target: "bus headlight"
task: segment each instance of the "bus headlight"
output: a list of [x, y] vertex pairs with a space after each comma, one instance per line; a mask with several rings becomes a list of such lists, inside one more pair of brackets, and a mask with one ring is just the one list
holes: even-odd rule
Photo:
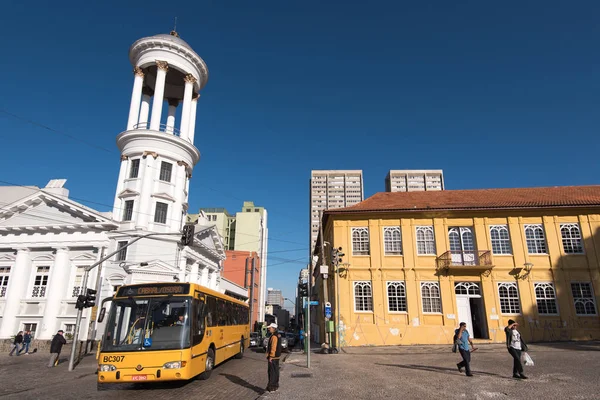
[[163, 365], [163, 368], [168, 369], [177, 369], [185, 367], [186, 363], [186, 361], [174, 361], [172, 362], [168, 362]]
[[109, 372], [114, 371], [117, 369], [116, 366], [109, 364], [100, 364], [99, 367], [99, 371], [104, 372]]

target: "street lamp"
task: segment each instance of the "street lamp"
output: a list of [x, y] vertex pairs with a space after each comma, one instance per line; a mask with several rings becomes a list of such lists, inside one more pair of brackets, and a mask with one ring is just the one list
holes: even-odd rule
[[294, 303], [291, 299], [287, 298], [284, 298], [284, 300], [288, 300], [290, 302], [295, 306], [296, 306], [295, 301]]

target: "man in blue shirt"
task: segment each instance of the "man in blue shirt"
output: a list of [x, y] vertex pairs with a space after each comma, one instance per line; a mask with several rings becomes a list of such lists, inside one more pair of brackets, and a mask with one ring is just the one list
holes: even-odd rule
[[455, 330], [454, 341], [457, 346], [463, 360], [457, 364], [458, 371], [462, 373], [462, 368], [465, 368], [466, 376], [472, 377], [473, 375], [471, 372], [470, 365], [470, 361], [471, 357], [470, 352], [470, 345], [472, 350], [476, 350], [469, 335], [469, 333], [466, 329], [466, 322], [461, 322], [458, 329]]

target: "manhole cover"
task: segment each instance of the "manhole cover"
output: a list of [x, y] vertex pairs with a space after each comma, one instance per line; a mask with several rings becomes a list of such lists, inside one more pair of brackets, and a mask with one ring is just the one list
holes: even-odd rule
[[312, 374], [308, 373], [294, 373], [293, 375], [292, 373], [292, 378], [311, 378], [312, 376]]

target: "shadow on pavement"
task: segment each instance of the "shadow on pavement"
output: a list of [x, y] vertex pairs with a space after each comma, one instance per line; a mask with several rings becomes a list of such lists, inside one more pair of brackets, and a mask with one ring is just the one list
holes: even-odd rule
[[549, 347], [553, 349], [569, 350], [582, 351], [600, 351], [600, 342], [596, 341], [589, 341], [585, 342], [539, 342], [531, 343], [535, 346], [545, 347]]
[[266, 391], [263, 389], [250, 383], [243, 379], [237, 376], [223, 373], [219, 374], [225, 377], [230, 381], [233, 383], [238, 385], [252, 390], [255, 392], [260, 395], [264, 394]]
[[[376, 363], [376, 365], [385, 366], [395, 367], [412, 370], [420, 370], [439, 373], [450, 375], [458, 375], [460, 374], [456, 368], [448, 368], [432, 366], [422, 365], [406, 364], [408, 365], [394, 364], [384, 364]], [[473, 373], [479, 375], [494, 376], [502, 378], [511, 379], [502, 375], [474, 370], [472, 370]]]

